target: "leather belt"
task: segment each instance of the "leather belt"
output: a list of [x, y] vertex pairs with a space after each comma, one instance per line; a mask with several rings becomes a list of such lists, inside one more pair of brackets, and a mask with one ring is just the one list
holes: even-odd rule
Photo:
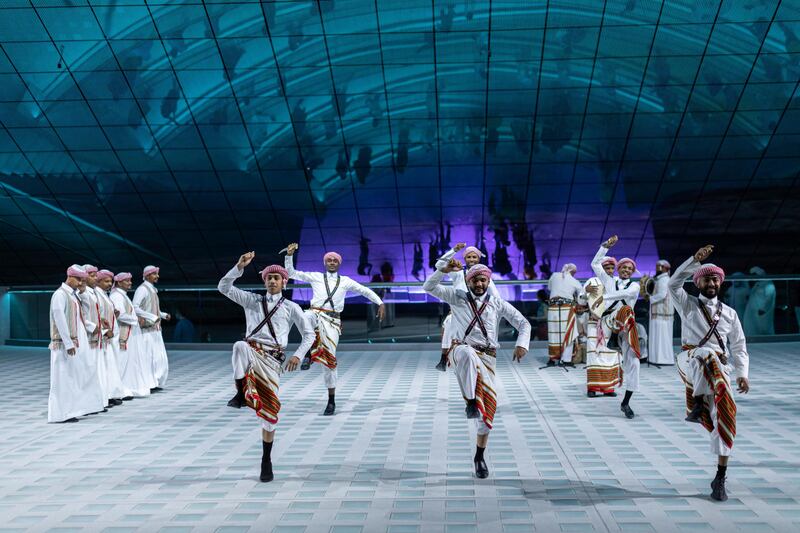
[[340, 313], [335, 311], [322, 308], [311, 307], [312, 310], [322, 312], [334, 318], [340, 318]]

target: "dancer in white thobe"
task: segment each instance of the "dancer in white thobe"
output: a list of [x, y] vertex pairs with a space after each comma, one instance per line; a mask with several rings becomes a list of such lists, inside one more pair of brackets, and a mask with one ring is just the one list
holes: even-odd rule
[[114, 286], [111, 291], [110, 298], [117, 312], [118, 332], [112, 341], [117, 347], [119, 358], [119, 365], [122, 381], [133, 397], [144, 397], [149, 396], [152, 382], [152, 372], [151, 361], [142, 350], [140, 324], [144, 321], [136, 315], [134, 305], [127, 295], [132, 287], [132, 275], [128, 271], [114, 275]]
[[97, 368], [97, 359], [92, 357], [93, 352], [89, 350], [87, 333], [82, 316], [81, 304], [76, 292], [82, 287], [87, 275], [83, 268], [73, 264], [67, 271], [66, 281], [54, 292], [51, 298], [49, 315], [50, 325], [50, 389], [48, 403], [48, 422], [78, 422], [78, 417], [103, 410], [105, 402]]
[[480, 264], [473, 265], [466, 273], [467, 291], [440, 284], [444, 274], [462, 270], [461, 262], [452, 259], [445, 268], [435, 271], [425, 282], [423, 288], [427, 293], [451, 305], [452, 323], [457, 341], [453, 345], [449, 359], [451, 365], [455, 365], [455, 373], [463, 396], [466, 402], [466, 416], [477, 420], [477, 443], [474, 461], [476, 476], [485, 479], [489, 474], [484, 455], [497, 406], [496, 380], [495, 373], [500, 318], [505, 318], [518, 332], [513, 358], [520, 362], [529, 349], [531, 326], [522, 314], [507, 302], [488, 293], [488, 287], [492, 272], [487, 266]]
[[[614, 278], [606, 272], [603, 266], [603, 260], [610, 248], [618, 242], [616, 234], [601, 245], [591, 264], [593, 270], [604, 286], [603, 297], [606, 307], [596, 329], [597, 345], [603, 344], [608, 348], [615, 348], [614, 342], [617, 338], [622, 358], [622, 375], [621, 388], [626, 392], [620, 408], [628, 419], [632, 419], [635, 415], [629, 404], [632, 395], [639, 390], [639, 360], [641, 356], [638, 331], [633, 309], [640, 294], [640, 285], [630, 278], [637, 269], [635, 261], [629, 258], [620, 259], [616, 265], [618, 276]], [[593, 288], [586, 288], [588, 293], [596, 290]]]
[[135, 291], [133, 302], [137, 316], [142, 317], [144, 322], [141, 326], [142, 333], [140, 346], [150, 361], [151, 371], [151, 392], [160, 391], [166, 386], [169, 371], [168, 358], [161, 331], [161, 322], [171, 320], [170, 314], [161, 311], [159, 299], [155, 285], [160, 279], [160, 268], [151, 265], [144, 268], [143, 273], [143, 282]]
[[294, 269], [293, 256], [299, 247], [297, 243], [288, 244], [285, 266], [290, 278], [310, 283], [312, 290], [312, 297], [309, 309], [305, 313], [316, 332], [316, 338], [310, 353], [303, 360], [300, 370], [308, 370], [312, 363], [319, 363], [322, 367], [325, 384], [328, 389], [328, 402], [323, 414], [329, 417], [335, 413], [335, 392], [338, 376], [336, 352], [341, 331], [341, 313], [344, 308], [346, 294], [351, 291], [362, 295], [378, 306], [377, 318], [381, 322], [385, 315], [385, 307], [381, 299], [375, 292], [352, 279], [338, 273], [342, 260], [341, 255], [335, 252], [329, 252], [324, 255], [323, 260], [326, 272], [302, 272]]
[[[457, 252], [463, 249], [462, 256], [464, 260], [464, 267], [458, 271], [451, 272], [449, 276], [455, 289], [461, 290], [466, 292], [467, 288], [465, 280], [465, 274], [467, 269], [479, 263], [484, 254], [475, 246], [466, 247], [466, 243], [459, 243], [440, 257], [435, 264], [437, 270], [444, 269], [447, 265], [454, 257]], [[442, 323], [442, 331], [441, 356], [436, 368], [442, 372], [446, 371], [448, 355], [455, 339], [454, 334], [450, 326], [452, 319], [452, 313], [448, 313]], [[488, 290], [492, 297], [499, 298], [500, 295], [493, 281], [490, 279]]]
[[[713, 252], [713, 246], [709, 245], [700, 249], [677, 269], [668, 285], [675, 307], [681, 319], [681, 334], [682, 350], [676, 357], [676, 362], [684, 387], [689, 422], [701, 423], [710, 433], [711, 452], [718, 457], [718, 471], [711, 485], [711, 499], [724, 502], [728, 498], [725, 485], [728, 461], [737, 430], [736, 417], [737, 410], [730, 377], [735, 377], [738, 393], [749, 392], [749, 361], [744, 332], [735, 310], [719, 301], [718, 295], [725, 278], [724, 270], [714, 264], [701, 264]], [[690, 276], [701, 294], [697, 297], [687, 294], [683, 287], [685, 279]]]
[[281, 293], [289, 279], [288, 272], [278, 265], [270, 265], [260, 272], [267, 294], [261, 295], [236, 288], [233, 284], [255, 257], [254, 251], [242, 255], [235, 266], [220, 280], [217, 290], [244, 308], [247, 332], [244, 340], [236, 342], [233, 347], [232, 362], [236, 395], [228, 402], [228, 406], [238, 408], [247, 405], [254, 409], [261, 421], [262, 431], [262, 454], [260, 480], [265, 483], [273, 480], [271, 452], [281, 404], [278, 395], [289, 332], [294, 324], [302, 336], [301, 343], [286, 364], [286, 371], [297, 370], [301, 358], [311, 347], [315, 338], [315, 332], [299, 305], [283, 297]]
[[89, 338], [88, 347], [92, 354], [91, 356], [96, 362], [105, 404], [104, 412], [111, 406], [108, 385], [108, 376], [107, 361], [105, 355], [105, 344], [109, 341], [106, 336], [107, 328], [103, 321], [99, 301], [95, 291], [98, 268], [92, 265], [87, 264], [82, 267], [87, 274], [84, 287], [79, 291], [78, 295], [81, 302], [83, 316]]

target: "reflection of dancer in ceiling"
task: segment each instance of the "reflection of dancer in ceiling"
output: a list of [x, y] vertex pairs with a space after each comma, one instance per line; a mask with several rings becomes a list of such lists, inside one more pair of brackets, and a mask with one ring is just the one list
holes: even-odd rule
[[336, 351], [341, 331], [341, 313], [344, 308], [346, 294], [351, 291], [362, 295], [378, 306], [377, 316], [380, 321], [384, 320], [385, 308], [383, 303], [376, 293], [347, 276], [338, 274], [342, 259], [337, 252], [327, 252], [323, 258], [325, 272], [303, 272], [295, 270], [292, 257], [299, 247], [298, 243], [292, 243], [287, 248], [285, 266], [290, 278], [307, 282], [311, 285], [312, 293], [310, 308], [304, 313], [316, 331], [316, 339], [309, 354], [304, 358], [301, 366], [301, 370], [308, 370], [312, 363], [318, 363], [322, 366], [325, 383], [328, 389], [328, 402], [323, 415], [329, 416], [335, 413], [335, 392], [338, 376]]
[[360, 248], [359, 263], [357, 269], [358, 274], [363, 276], [367, 276], [371, 275], [372, 265], [369, 261], [369, 245], [370, 239], [361, 237], [360, 242]]
[[411, 274], [415, 279], [420, 280], [420, 272], [423, 270], [424, 266], [423, 250], [420, 242], [418, 241], [414, 243], [414, 248], [412, 268]]
[[452, 310], [452, 321], [455, 341], [452, 353], [452, 361], [462, 394], [466, 400], [466, 417], [477, 419], [477, 445], [474, 460], [475, 470], [477, 478], [487, 478], [489, 473], [484, 456], [497, 405], [495, 375], [496, 357], [500, 319], [504, 318], [519, 332], [512, 359], [520, 362], [529, 349], [531, 326], [525, 317], [511, 305], [500, 298], [493, 297], [488, 290], [492, 272], [486, 265], [477, 264], [468, 269], [465, 277], [467, 290], [441, 285], [443, 274], [462, 271], [462, 264], [457, 260], [451, 260], [443, 269], [439, 269], [426, 280], [423, 289], [433, 296], [449, 304]]

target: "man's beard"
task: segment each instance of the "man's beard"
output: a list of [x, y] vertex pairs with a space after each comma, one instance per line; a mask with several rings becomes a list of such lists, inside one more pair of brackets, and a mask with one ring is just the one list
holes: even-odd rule
[[700, 293], [705, 297], [709, 299], [714, 299], [712, 298], [716, 297], [718, 292], [716, 288], [712, 287], [707, 287], [703, 289], [700, 289]]

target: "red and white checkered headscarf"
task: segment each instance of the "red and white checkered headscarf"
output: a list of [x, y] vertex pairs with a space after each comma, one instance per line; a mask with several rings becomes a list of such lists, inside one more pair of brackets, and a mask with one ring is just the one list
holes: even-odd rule
[[714, 275], [718, 276], [720, 280], [720, 284], [724, 282], [725, 278], [725, 274], [723, 269], [713, 264], [709, 263], [703, 265], [693, 274], [692, 279], [695, 285], [699, 287], [699, 281], [704, 277], [710, 275]]
[[89, 274], [98, 272], [98, 268], [96, 266], [89, 264], [85, 264], [82, 268], [87, 274], [88, 275]]
[[143, 270], [143, 279], [145, 278], [149, 275], [153, 273], [159, 273], [160, 269], [161, 268], [151, 265], [147, 265]]
[[268, 266], [258, 273], [261, 275], [263, 281], [266, 283], [267, 279], [267, 275], [271, 273], [275, 273], [280, 274], [284, 281], [285, 284], [289, 279], [289, 275], [287, 270], [279, 265], [274, 264]]
[[469, 253], [473, 253], [478, 255], [480, 257], [485, 257], [485, 253], [484, 255], [477, 247], [473, 246], [467, 246], [463, 251], [461, 256], [465, 258]]
[[466, 281], [469, 281], [476, 276], [483, 275], [490, 279], [491, 279], [492, 273], [491, 269], [487, 266], [482, 264], [476, 264], [469, 268], [465, 276]]
[[574, 275], [577, 271], [577, 266], [573, 263], [567, 263], [562, 266], [561, 273], [564, 278], [564, 274], [568, 272]]
[[132, 279], [132, 274], [128, 272], [123, 272], [116, 274], [113, 278], [115, 282], [118, 282], [130, 279]]
[[97, 274], [97, 280], [106, 279], [104, 278], [109, 278], [114, 279], [114, 275], [111, 271], [104, 269], [103, 270], [99, 270]]
[[634, 271], [636, 271], [637, 267], [636, 263], [633, 259], [626, 257], [621, 259], [620, 259], [616, 266], [617, 271], [619, 271], [619, 269], [622, 265], [626, 264], [630, 264], [632, 266]]
[[323, 261], [325, 262], [330, 258], [336, 258], [341, 265], [342, 261], [342, 256], [336, 252], [331, 251], [326, 253], [325, 253], [323, 257]]
[[656, 262], [656, 266], [661, 266], [667, 269], [671, 269], [671, 265], [670, 264], [667, 260], [661, 259]]
[[605, 266], [608, 264], [612, 264], [615, 266], [617, 265], [617, 261], [616, 258], [610, 256], [606, 256], [602, 258], [601, 262], [601, 266]]
[[67, 277], [74, 277], [80, 279], [85, 279], [89, 276], [84, 269], [80, 265], [74, 264], [67, 269]]

